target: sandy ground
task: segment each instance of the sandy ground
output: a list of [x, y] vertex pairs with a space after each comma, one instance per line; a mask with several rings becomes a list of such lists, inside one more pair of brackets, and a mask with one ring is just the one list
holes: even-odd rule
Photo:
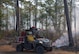
[[[1, 45], [0, 48], [0, 54], [37, 54], [34, 52], [30, 51], [18, 52], [15, 51], [15, 47], [14, 49], [11, 45]], [[76, 54], [75, 52], [66, 51], [60, 50], [54, 50], [51, 52], [45, 52], [45, 54]], [[78, 54], [79, 54], [79, 53], [76, 53]]]

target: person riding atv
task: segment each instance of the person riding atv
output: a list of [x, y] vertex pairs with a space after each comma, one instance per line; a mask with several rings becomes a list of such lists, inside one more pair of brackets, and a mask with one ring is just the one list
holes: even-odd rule
[[[23, 50], [24, 49], [29, 50], [33, 50], [37, 52], [39, 54], [43, 54], [45, 49], [47, 51], [52, 51], [52, 44], [51, 40], [48, 39], [40, 36], [38, 35], [37, 37], [37, 32], [38, 34], [37, 29], [33, 28], [28, 29], [30, 30], [26, 30], [26, 36], [22, 38], [24, 39], [22, 41], [24, 42], [19, 42], [21, 43], [17, 44], [16, 51], [18, 52], [22, 52]], [[18, 38], [18, 40], [19, 40], [19, 39]]]
[[37, 38], [39, 38], [41, 36], [37, 33], [39, 32], [37, 28], [36, 27], [32, 27], [31, 26], [30, 31], [32, 31], [32, 34]]

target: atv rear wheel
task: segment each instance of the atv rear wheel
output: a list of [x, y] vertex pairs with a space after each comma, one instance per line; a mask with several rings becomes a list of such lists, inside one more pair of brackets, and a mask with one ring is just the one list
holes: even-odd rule
[[44, 54], [44, 47], [42, 46], [37, 46], [36, 49], [37, 54]]

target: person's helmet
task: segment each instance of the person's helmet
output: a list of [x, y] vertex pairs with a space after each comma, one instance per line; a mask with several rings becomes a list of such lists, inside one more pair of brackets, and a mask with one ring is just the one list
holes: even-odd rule
[[29, 29], [32, 30], [36, 30], [38, 29], [34, 26], [33, 26]]
[[32, 28], [35, 28], [33, 25]]

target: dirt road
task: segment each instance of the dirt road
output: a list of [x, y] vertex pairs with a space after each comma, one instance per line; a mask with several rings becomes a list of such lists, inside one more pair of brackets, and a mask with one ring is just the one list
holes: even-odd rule
[[[11, 45], [3, 45], [1, 46], [0, 47], [0, 54], [37, 54], [35, 52], [31, 51], [18, 52], [15, 51], [15, 47], [14, 49]], [[66, 51], [60, 50], [54, 50], [51, 52], [46, 52], [43, 54], [75, 54], [75, 52]], [[79, 53], [78, 52], [78, 54], [79, 54]]]

